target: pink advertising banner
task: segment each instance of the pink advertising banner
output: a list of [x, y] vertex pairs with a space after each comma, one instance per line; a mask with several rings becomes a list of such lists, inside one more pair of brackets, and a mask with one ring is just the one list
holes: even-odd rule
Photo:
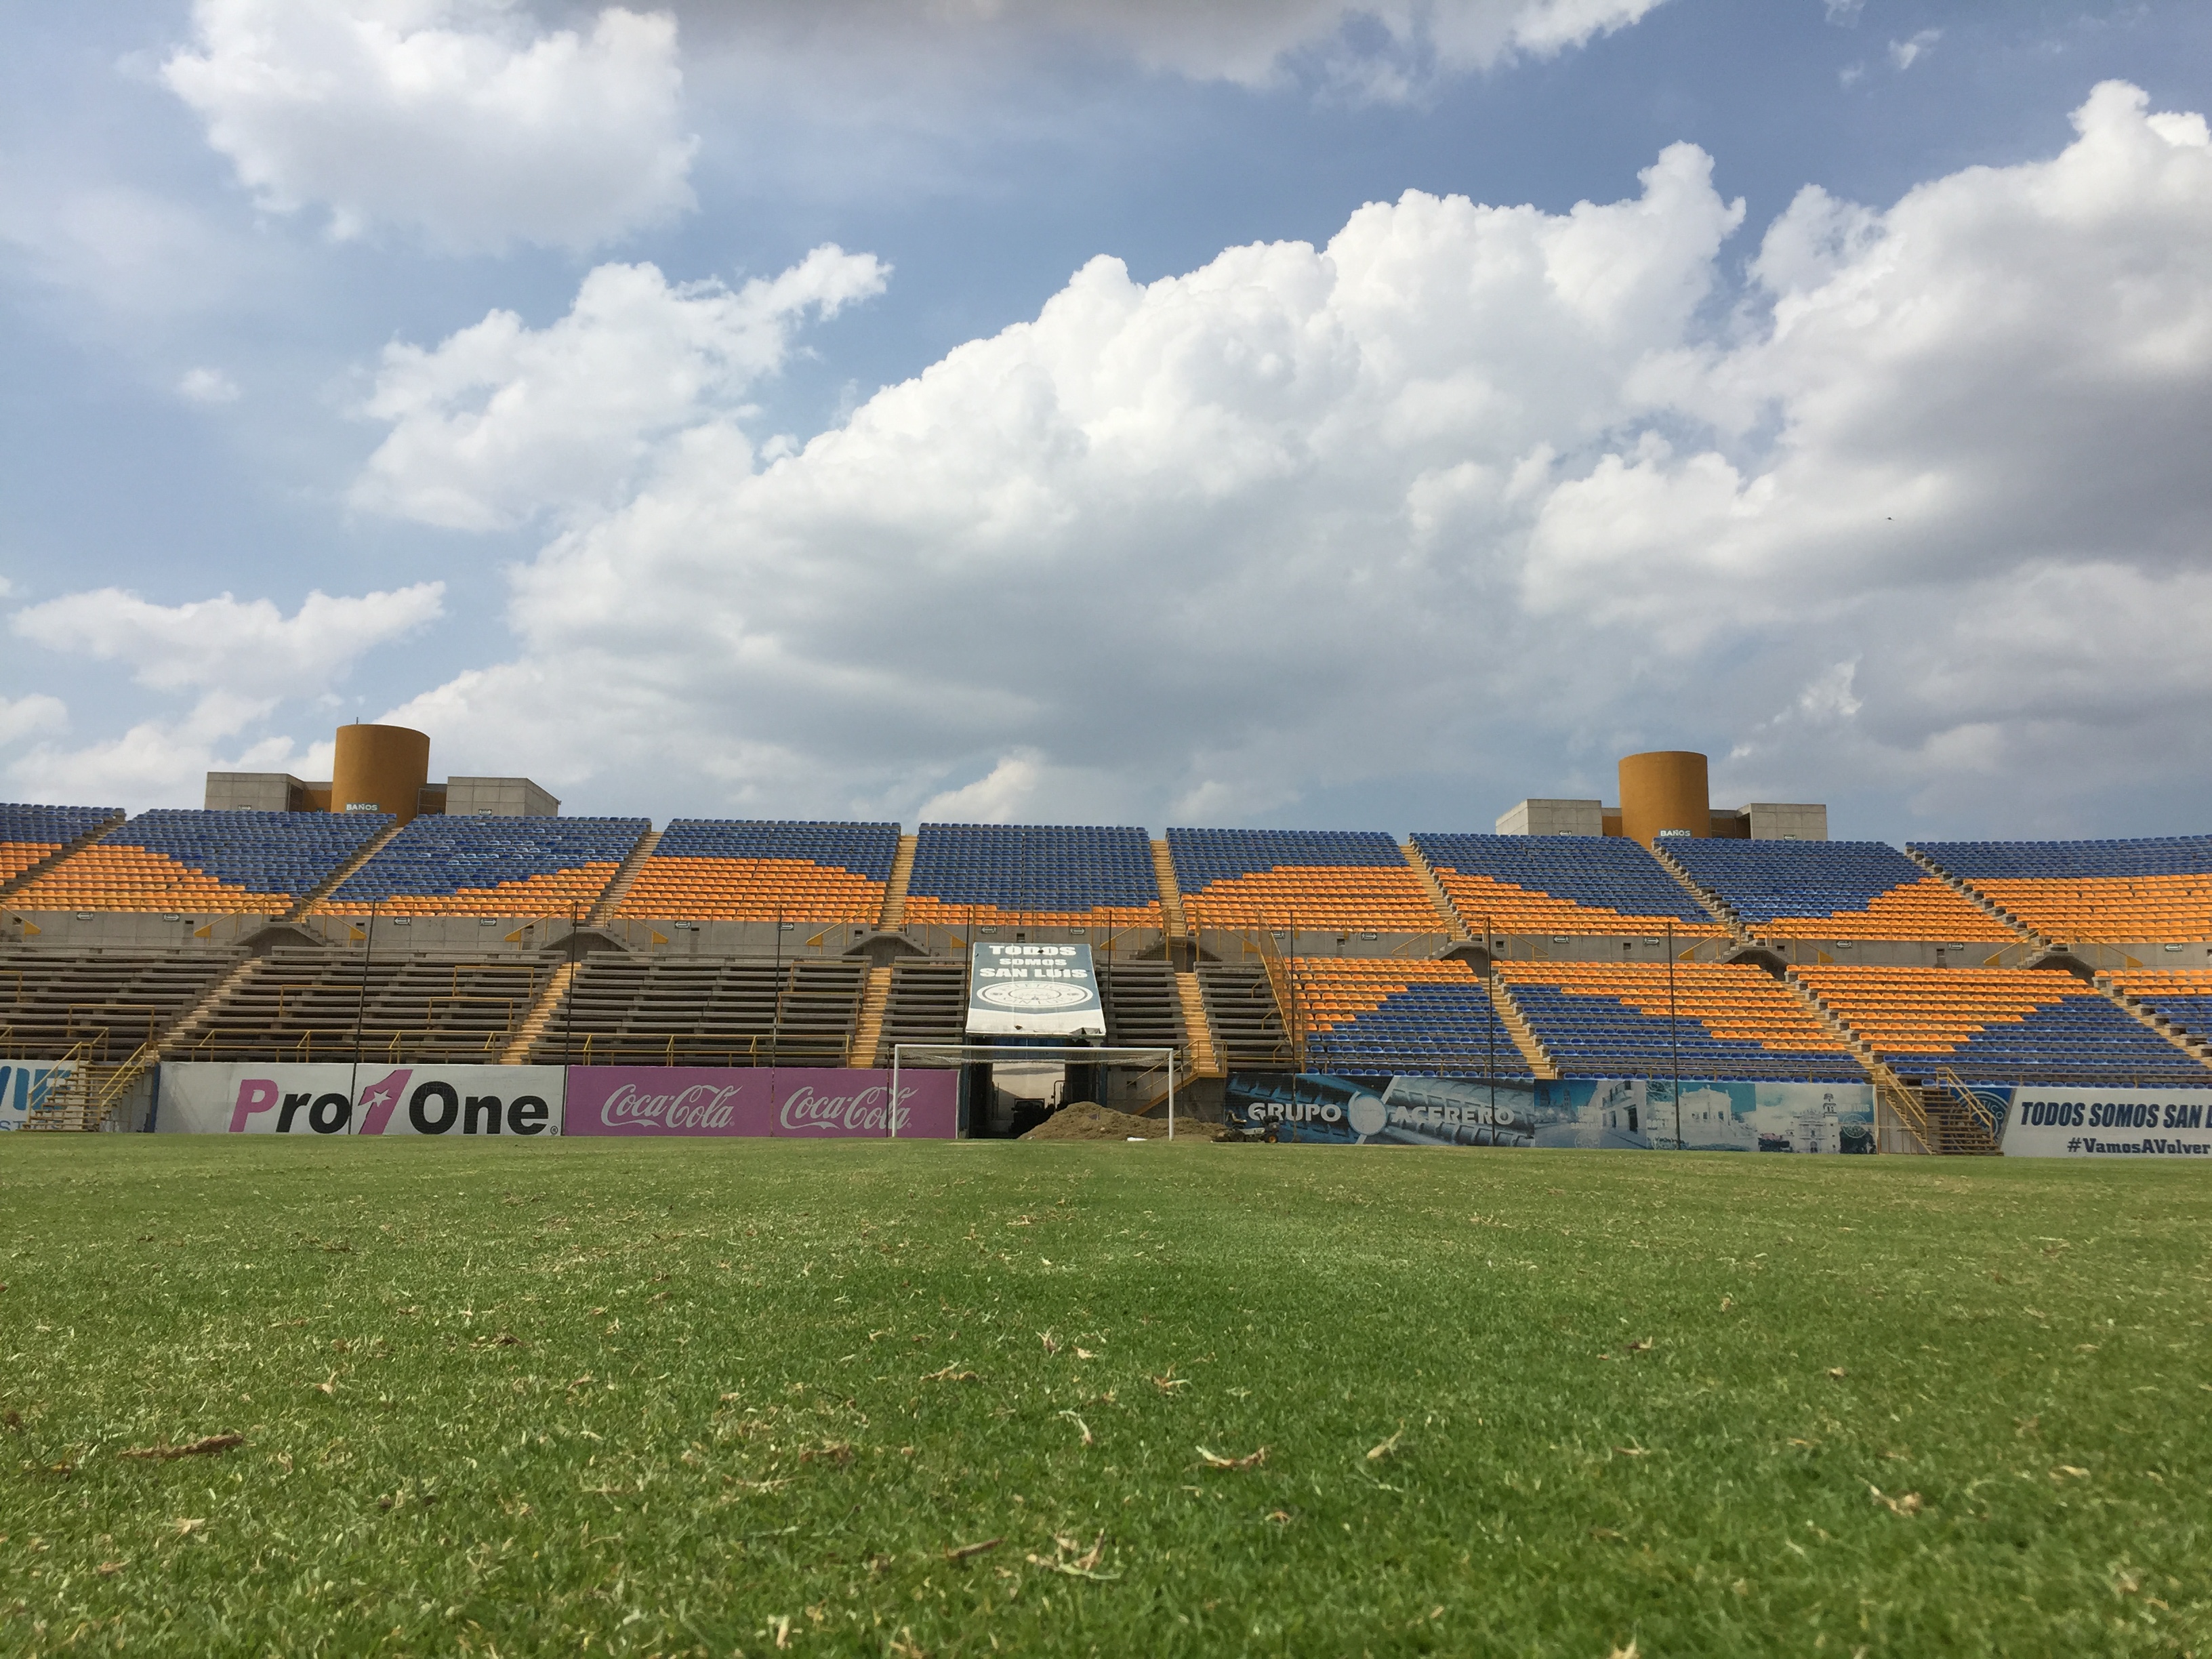
[[957, 1127], [957, 1073], [950, 1070], [902, 1071], [896, 1125], [886, 1126], [885, 1101], [891, 1077], [886, 1070], [579, 1066], [569, 1068], [564, 1133], [581, 1136], [718, 1136], [806, 1138], [954, 1138]]

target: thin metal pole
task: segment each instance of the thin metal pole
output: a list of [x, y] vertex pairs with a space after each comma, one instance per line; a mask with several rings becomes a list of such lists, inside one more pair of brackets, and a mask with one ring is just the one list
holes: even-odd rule
[[1488, 981], [1486, 988], [1488, 1001], [1487, 1037], [1488, 1049], [1487, 1066], [1492, 1124], [1496, 1122], [1496, 1036], [1498, 1020], [1497, 1000], [1497, 971], [1492, 942], [1491, 915], [1486, 912], [1484, 940]]
[[776, 1086], [776, 1070], [780, 1059], [781, 1018], [785, 992], [781, 944], [783, 924], [783, 915], [780, 904], [775, 912], [775, 990], [772, 1014], [770, 1065], [771, 1078], [770, 1085], [772, 1097]]
[[362, 962], [353, 1057], [349, 1077], [348, 1115], [346, 1133], [357, 1133], [352, 1113], [358, 1099], [358, 1073], [362, 1056], [363, 1031], [369, 975], [369, 962], [377, 906], [374, 901], [364, 933], [364, 949]]
[[1168, 1115], [1168, 1138], [1171, 1142], [1175, 1134], [1175, 1096], [1176, 1058], [1171, 1049], [1169, 1056], [1167, 1098]]
[[577, 970], [577, 909], [572, 900], [571, 909], [571, 927], [568, 940], [569, 975], [564, 1001], [563, 1071], [573, 1063], [573, 1028], [575, 975]]
[[1670, 1036], [1673, 1054], [1673, 1076], [1676, 1136], [1676, 1150], [1681, 1150], [1680, 1096], [1679, 1033], [1676, 1006], [1674, 937], [1673, 922], [1670, 919], [1667, 925], [1668, 967]]
[[899, 1088], [901, 1045], [895, 1042], [893, 1048], [893, 1061], [886, 1103], [887, 1138], [896, 1138], [896, 1113]]

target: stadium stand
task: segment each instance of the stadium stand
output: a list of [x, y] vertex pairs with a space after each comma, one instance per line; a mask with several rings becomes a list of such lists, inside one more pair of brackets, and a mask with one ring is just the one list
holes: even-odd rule
[[1174, 969], [1166, 961], [1101, 961], [1096, 965], [1107, 1026], [1106, 1044], [1118, 1046], [1173, 1047], [1188, 1050]]
[[89, 954], [34, 950], [0, 953], [0, 1053], [11, 1059], [57, 1058], [82, 1042], [94, 1060], [121, 1060], [143, 1043], [155, 1041], [171, 1024], [198, 1004], [232, 967], [231, 958], [212, 952], [121, 952]]
[[1684, 1077], [1751, 1079], [1866, 1081], [1865, 1073], [1846, 1048], [1784, 984], [1748, 964], [1676, 963], [1672, 972], [1674, 1019], [1669, 1018], [1669, 969], [1665, 963], [1553, 963], [1500, 962], [1497, 968], [1513, 1000], [1565, 1076], [1664, 1076], [1676, 1070]]
[[1960, 842], [1915, 844], [1911, 848], [2045, 937], [2057, 941], [2188, 941], [2212, 939], [2212, 835], [2141, 839], [2047, 842]]
[[1161, 927], [1162, 912], [1149, 839], [1142, 828], [1097, 826], [1045, 826], [926, 823], [921, 825], [902, 918], [906, 926]]
[[881, 913], [901, 831], [896, 823], [678, 819], [669, 824], [614, 912], [619, 917], [875, 923]]
[[[429, 817], [412, 820], [313, 908], [316, 914], [360, 915], [371, 913], [406, 915], [550, 916], [590, 907], [650, 824], [643, 818]], [[307, 818], [337, 815], [294, 814]]]
[[1656, 934], [1672, 928], [1679, 938], [1720, 938], [1726, 931], [1643, 846], [1620, 837], [1417, 833], [1412, 839], [1468, 929], [1479, 933], [1486, 925], [1492, 934]]
[[763, 1065], [842, 1066], [856, 1019], [866, 964], [856, 959], [809, 959], [778, 963], [768, 958], [641, 957], [605, 951], [583, 958], [574, 981], [532, 1038], [529, 1058], [535, 1063], [729, 1066]]
[[1872, 1047], [1877, 1057], [1902, 1077], [1918, 1081], [1947, 1069], [1968, 1085], [2074, 1084], [2212, 1087], [2212, 1073], [2083, 982], [2058, 971], [1998, 969], [1959, 970], [1911, 967], [1819, 966], [1792, 970], [1820, 1002]]
[[147, 811], [35, 877], [11, 896], [10, 903], [26, 909], [285, 914], [393, 822], [382, 812], [325, 813], [161, 809]]
[[1664, 849], [1712, 902], [1755, 936], [1774, 939], [1794, 939], [2009, 942], [2019, 937], [2010, 928], [1894, 848], [1879, 842], [1808, 842], [1685, 838], [1668, 842]]
[[32, 804], [0, 804], [0, 884], [12, 881], [34, 866], [121, 816], [119, 809], [45, 805]]
[[1280, 1005], [1265, 969], [1258, 964], [1216, 963], [1201, 961], [1195, 969], [1202, 1003], [1219, 1063], [1227, 1069], [1290, 1069], [1295, 1065], [1292, 1046], [1282, 1018]]
[[894, 963], [888, 1002], [873, 1054], [862, 1062], [877, 1066], [890, 1065], [894, 1044], [904, 1042], [960, 1043], [966, 1042], [967, 964], [963, 960], [939, 957], [903, 957]]
[[1396, 843], [1380, 832], [1169, 829], [1167, 838], [1183, 909], [1193, 928], [1332, 930], [1447, 933], [1449, 928]]
[[2131, 1006], [2144, 1011], [2188, 1039], [2212, 1041], [2212, 969], [2179, 970], [2148, 969], [2111, 973], [2100, 977]]
[[1468, 963], [1455, 960], [1305, 957], [1289, 959], [1287, 968], [1310, 1070], [1342, 1073], [1528, 1078], [1528, 1067], [1492, 1005], [1486, 983]]
[[428, 954], [366, 957], [358, 952], [286, 945], [252, 961], [218, 1002], [179, 1028], [162, 1044], [164, 1058], [173, 1060], [343, 1061], [359, 1053], [365, 1061], [496, 1062], [556, 965], [541, 957], [517, 956], [497, 961]]

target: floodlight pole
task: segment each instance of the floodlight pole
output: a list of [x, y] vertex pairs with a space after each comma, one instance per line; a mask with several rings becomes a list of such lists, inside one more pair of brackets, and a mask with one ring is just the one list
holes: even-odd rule
[[360, 975], [354, 1051], [349, 1077], [347, 1133], [356, 1133], [353, 1119], [354, 1106], [358, 1103], [358, 1073], [362, 1059], [374, 921], [377, 911], [377, 902], [374, 900], [364, 933], [364, 947]]
[[1671, 918], [1667, 924], [1668, 975], [1669, 995], [1669, 1018], [1676, 1136], [1676, 1150], [1682, 1150], [1679, 1033], [1676, 1004], [1675, 981], [1675, 954], [1674, 925]]
[[1484, 941], [1488, 982], [1486, 988], [1488, 1001], [1487, 1042], [1488, 1051], [1487, 1066], [1491, 1109], [1494, 1126], [1497, 1103], [1496, 1091], [1495, 1048], [1498, 1022], [1497, 988], [1498, 981], [1492, 931], [1492, 917], [1486, 912]]
[[573, 1064], [573, 1026], [575, 978], [577, 969], [577, 942], [578, 911], [573, 900], [571, 905], [571, 927], [568, 940], [568, 981], [564, 999], [563, 1066], [565, 1070]]

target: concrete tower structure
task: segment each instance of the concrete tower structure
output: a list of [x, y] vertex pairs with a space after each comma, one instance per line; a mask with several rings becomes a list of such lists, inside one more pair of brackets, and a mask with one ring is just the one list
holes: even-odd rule
[[1650, 848], [1656, 838], [1672, 833], [1705, 838], [1713, 834], [1706, 755], [1690, 751], [1652, 751], [1623, 757], [1618, 764], [1622, 835]]
[[428, 773], [430, 739], [424, 732], [398, 726], [355, 723], [337, 729], [331, 800], [331, 810], [342, 811], [368, 810], [392, 813], [404, 823], [416, 817]]

